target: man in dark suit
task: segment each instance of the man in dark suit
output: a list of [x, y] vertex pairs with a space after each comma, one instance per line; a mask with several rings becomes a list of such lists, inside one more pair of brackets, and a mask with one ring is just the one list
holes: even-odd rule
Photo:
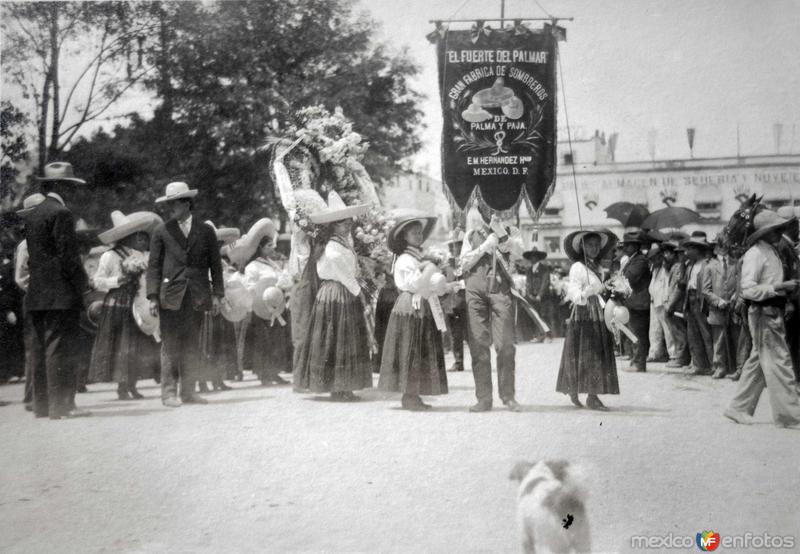
[[88, 279], [81, 262], [74, 218], [63, 199], [76, 185], [84, 185], [85, 181], [75, 178], [71, 164], [60, 162], [47, 164], [39, 187], [46, 198], [26, 217], [28, 254], [29, 286], [24, 305], [32, 323], [31, 350], [33, 377], [33, 410], [36, 416], [54, 418], [87, 416], [89, 412], [75, 408], [76, 381], [75, 368], [76, 353], [74, 349], [78, 343], [80, 313], [83, 308], [83, 294], [88, 288]]
[[[150, 312], [160, 316], [162, 340], [162, 371], [161, 380], [163, 405], [177, 408], [183, 403], [206, 403], [205, 399], [195, 394], [196, 373], [199, 368], [200, 339], [204, 312], [210, 310], [215, 315], [219, 312], [220, 302], [224, 295], [221, 260], [215, 232], [210, 226], [192, 218], [193, 200], [198, 192], [182, 182], [174, 182], [167, 185], [165, 195], [157, 199], [156, 203], [165, 203], [170, 213], [170, 219], [153, 232], [147, 276], [147, 295], [150, 300]], [[180, 381], [180, 400], [178, 396], [178, 381]]]
[[624, 234], [622, 243], [624, 251], [629, 258], [623, 270], [623, 274], [627, 279], [633, 292], [625, 301], [625, 305], [628, 309], [630, 314], [629, 326], [638, 340], [630, 366], [640, 372], [646, 371], [646, 364], [649, 348], [649, 324], [650, 302], [649, 288], [651, 277], [651, 271], [647, 257], [641, 251], [642, 246], [650, 241], [643, 231], [635, 231]]
[[713, 246], [707, 240], [705, 231], [696, 231], [683, 243], [689, 263], [686, 274], [686, 295], [684, 301], [683, 311], [687, 320], [687, 338], [692, 361], [693, 375], [712, 375], [713, 343], [711, 330], [708, 320], [708, 305], [702, 293], [705, 270], [712, 252]]
[[[554, 325], [554, 318], [553, 309], [556, 305], [552, 292], [550, 279], [551, 271], [549, 267], [542, 262], [547, 257], [547, 253], [539, 250], [534, 246], [532, 250], [523, 252], [523, 258], [527, 260], [532, 264], [526, 273], [526, 297], [551, 329]], [[535, 338], [536, 342], [552, 342], [552, 331], [546, 333], [538, 332]]]

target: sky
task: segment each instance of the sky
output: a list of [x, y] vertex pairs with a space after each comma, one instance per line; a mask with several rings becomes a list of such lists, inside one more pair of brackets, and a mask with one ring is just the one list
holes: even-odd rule
[[[550, 15], [575, 18], [560, 24], [567, 28], [568, 41], [560, 44], [564, 97], [558, 98], [560, 128], [566, 127], [564, 106], [569, 116], [570, 128], [582, 135], [618, 132], [617, 161], [649, 160], [648, 133], [655, 129], [656, 159], [688, 158], [687, 127], [696, 128], [694, 157], [728, 156], [737, 154], [737, 124], [742, 155], [776, 154], [774, 123], [783, 123], [781, 153], [800, 153], [800, 0], [538, 0]], [[500, 17], [500, 0], [360, 0], [357, 7], [370, 12], [381, 24], [379, 37], [397, 48], [406, 46], [422, 70], [415, 88], [426, 95], [424, 147], [415, 160], [417, 167], [437, 178], [440, 173], [439, 140], [441, 129], [435, 49], [424, 37], [434, 28], [429, 19]], [[546, 17], [536, 0], [506, 0], [506, 18]], [[796, 130], [792, 146], [792, 125]]]
[[[509, 19], [550, 15], [575, 18], [561, 23], [568, 31], [568, 41], [559, 45], [563, 72], [559, 81], [558, 115], [561, 129], [566, 129], [565, 111], [574, 136], [590, 136], [596, 129], [607, 134], [618, 132], [617, 161], [649, 160], [648, 134], [655, 130], [656, 159], [688, 158], [687, 127], [696, 128], [694, 157], [732, 156], [737, 154], [737, 126], [741, 155], [776, 154], [774, 123], [783, 123], [781, 153], [800, 152], [800, 0], [506, 0], [506, 15]], [[376, 38], [397, 50], [406, 47], [421, 71], [413, 86], [427, 97], [422, 106], [426, 128], [421, 131], [424, 145], [413, 161], [416, 168], [438, 179], [441, 175], [439, 148], [441, 125], [435, 49], [424, 37], [434, 28], [429, 19], [500, 17], [500, 0], [355, 0], [355, 11], [366, 11], [377, 21]], [[147, 118], [153, 111], [149, 97], [130, 94], [115, 108], [113, 116], [138, 111]], [[90, 133], [100, 124], [109, 129], [118, 120], [113, 117], [85, 128]], [[16, 96], [13, 90], [6, 90], [3, 96]]]

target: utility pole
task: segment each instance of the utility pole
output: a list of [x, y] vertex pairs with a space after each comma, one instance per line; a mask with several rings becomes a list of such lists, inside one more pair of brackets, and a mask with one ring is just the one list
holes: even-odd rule
[[501, 0], [501, 11], [500, 28], [503, 29], [504, 27], [505, 7], [505, 0]]

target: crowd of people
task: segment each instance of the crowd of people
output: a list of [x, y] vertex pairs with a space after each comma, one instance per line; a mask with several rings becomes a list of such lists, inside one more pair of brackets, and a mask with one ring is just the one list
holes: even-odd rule
[[[254, 372], [264, 386], [289, 385], [280, 373], [291, 374], [296, 393], [329, 394], [334, 401], [357, 402], [357, 392], [372, 387], [375, 372], [380, 390], [401, 393], [401, 408], [417, 412], [432, 409], [422, 397], [448, 394], [445, 348], [453, 350], [453, 371], [464, 371], [464, 341], [469, 345], [477, 401], [469, 411], [484, 412], [493, 409], [491, 347], [496, 351], [497, 396], [509, 411], [521, 411], [516, 396], [516, 344], [521, 341], [549, 342], [563, 335], [563, 352], [555, 388], [579, 408], [607, 410], [599, 395], [620, 393], [616, 360], [629, 358], [631, 371], [645, 372], [654, 361], [693, 374], [740, 381], [725, 416], [738, 423], [750, 423], [762, 390], [767, 386], [775, 424], [786, 427], [800, 425], [800, 335], [798, 218], [791, 212], [755, 211], [747, 243], [736, 245], [723, 233], [711, 242], [703, 231], [658, 237], [644, 230], [628, 230], [621, 239], [607, 229], [582, 229], [567, 235], [562, 248], [571, 262], [569, 269], [548, 265], [546, 251], [526, 250], [519, 230], [473, 207], [467, 214], [465, 228], [452, 230], [445, 261], [429, 255], [425, 245], [437, 223], [436, 217], [416, 209], [397, 210], [385, 238], [394, 260], [379, 291], [365, 291], [353, 245], [353, 220], [371, 209], [368, 204], [347, 205], [333, 190], [308, 217], [321, 231], [314, 236], [282, 235], [270, 218], [256, 221], [246, 233], [196, 218], [194, 210], [195, 189], [182, 182], [171, 182], [156, 202], [167, 219], [151, 211], [110, 213], [111, 227], [96, 235], [78, 227], [68, 204], [71, 188], [85, 184], [65, 162], [47, 164], [37, 193], [27, 196], [19, 213], [26, 226], [22, 243], [3, 242], [1, 344], [4, 378], [25, 375], [25, 406], [37, 417], [56, 419], [91, 415], [76, 405], [75, 396], [93, 382], [115, 382], [119, 400], [141, 399], [136, 381], [152, 377], [160, 383], [163, 406], [208, 402], [199, 393], [230, 388], [225, 380], [241, 380], [246, 369]], [[97, 268], [88, 276], [84, 264], [94, 239], [103, 245]]]

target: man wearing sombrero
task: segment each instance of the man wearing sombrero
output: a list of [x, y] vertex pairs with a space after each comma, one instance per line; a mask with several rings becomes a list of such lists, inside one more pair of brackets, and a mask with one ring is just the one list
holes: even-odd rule
[[[552, 297], [551, 284], [551, 272], [549, 267], [541, 262], [547, 257], [547, 252], [538, 250], [535, 246], [531, 250], [523, 252], [522, 257], [532, 263], [526, 272], [526, 296], [533, 306], [542, 316], [547, 324], [552, 327], [554, 318], [552, 314], [554, 305]], [[534, 339], [538, 342], [544, 341], [548, 343], [552, 341], [552, 331], [541, 334]]]
[[702, 293], [703, 281], [706, 266], [713, 250], [713, 246], [707, 240], [705, 231], [695, 231], [683, 244], [689, 263], [686, 275], [686, 292], [683, 311], [687, 322], [687, 338], [692, 361], [693, 375], [711, 375], [712, 371], [711, 366], [713, 358], [713, 344], [710, 326], [708, 322], [706, 301]]
[[623, 250], [628, 259], [622, 270], [623, 274], [631, 286], [632, 293], [625, 301], [625, 305], [628, 309], [630, 314], [629, 326], [635, 335], [638, 341], [634, 348], [634, 353], [631, 363], [631, 367], [640, 372], [646, 371], [646, 362], [650, 346], [649, 341], [649, 329], [650, 301], [649, 286], [651, 278], [651, 273], [648, 260], [641, 250], [644, 244], [649, 244], [649, 239], [644, 231], [638, 231], [625, 233], [622, 240]]
[[755, 216], [753, 222], [755, 230], [748, 240], [750, 247], [743, 257], [740, 282], [742, 297], [749, 303], [748, 316], [753, 341], [751, 354], [743, 367], [737, 391], [724, 415], [737, 423], [750, 424], [761, 394], [764, 388], [768, 390], [774, 423], [780, 427], [800, 427], [800, 403], [787, 342], [784, 318], [787, 297], [798, 289], [798, 280], [785, 280], [783, 265], [776, 249], [781, 240], [782, 233], [790, 221], [769, 210], [764, 210]]
[[83, 294], [88, 288], [88, 280], [81, 261], [73, 214], [66, 206], [64, 199], [76, 186], [85, 185], [85, 180], [75, 178], [71, 164], [63, 162], [54, 162], [45, 166], [43, 177], [39, 178], [41, 192], [46, 198], [26, 216], [29, 279], [29, 286], [25, 301], [25, 308], [31, 319], [33, 333], [29, 353], [33, 361], [33, 407], [36, 416], [54, 418], [87, 416], [89, 412], [77, 409], [74, 402], [76, 387], [75, 346], [78, 342], [80, 313], [83, 308]]
[[[160, 316], [162, 339], [161, 371], [162, 403], [168, 407], [178, 407], [183, 403], [206, 403], [205, 399], [195, 393], [195, 385], [200, 364], [200, 341], [204, 312], [209, 310], [215, 315], [219, 312], [221, 299], [224, 295], [221, 259], [215, 232], [210, 226], [198, 220], [193, 220], [193, 198], [199, 193], [183, 182], [172, 182], [167, 185], [165, 195], [156, 200], [156, 204], [164, 204], [171, 218], [156, 228], [152, 236], [147, 274], [147, 295], [150, 300], [150, 312]], [[178, 381], [180, 381], [180, 400], [178, 396]]]

